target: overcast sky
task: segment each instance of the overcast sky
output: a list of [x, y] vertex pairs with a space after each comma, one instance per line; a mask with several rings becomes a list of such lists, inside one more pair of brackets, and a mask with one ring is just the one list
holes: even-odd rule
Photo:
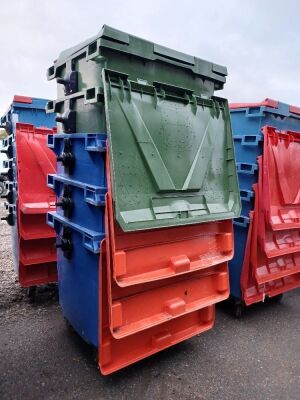
[[227, 66], [229, 75], [224, 90], [218, 94], [227, 98], [232, 102], [260, 101], [267, 97], [300, 106], [300, 0], [254, 0], [248, 1], [238, 0], [214, 1], [194, 0], [128, 0], [124, 1], [110, 0], [59, 0], [44, 1], [40, 0], [1, 0], [0, 45], [1, 54], [0, 71], [0, 113], [4, 112], [15, 94], [47, 98], [56, 98], [56, 85], [54, 81], [47, 82], [46, 70], [61, 51], [78, 43], [95, 34], [106, 24], [135, 35], [195, 56]]

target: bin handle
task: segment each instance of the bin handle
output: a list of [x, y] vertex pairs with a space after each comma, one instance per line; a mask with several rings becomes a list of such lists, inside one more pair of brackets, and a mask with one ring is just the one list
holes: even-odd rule
[[99, 190], [99, 189], [92, 188], [90, 187], [86, 187], [84, 190], [84, 201], [95, 206], [101, 206], [105, 205], [105, 196], [107, 189], [105, 188]]
[[240, 192], [240, 196], [242, 200], [250, 202], [251, 200], [254, 196], [254, 192], [251, 190], [241, 189]]
[[256, 163], [244, 163], [238, 162], [240, 163], [236, 163], [237, 167], [237, 172], [240, 173], [249, 174], [253, 175], [258, 168], [258, 167]]
[[239, 218], [235, 218], [233, 221], [233, 223], [234, 225], [247, 228], [250, 222], [250, 218], [245, 216], [240, 216]]
[[235, 137], [234, 135], [234, 140], [239, 141], [241, 141], [241, 145], [246, 146], [258, 146], [259, 142], [263, 140], [262, 136], [260, 135], [236, 135]]

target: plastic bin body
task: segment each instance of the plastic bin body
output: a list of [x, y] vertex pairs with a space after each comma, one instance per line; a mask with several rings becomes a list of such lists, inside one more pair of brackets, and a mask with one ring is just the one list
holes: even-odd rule
[[[229, 294], [228, 263], [233, 254], [233, 234], [232, 218], [239, 216], [241, 207], [234, 155], [234, 148], [227, 100], [214, 96], [214, 91], [223, 88], [227, 72], [225, 68], [104, 26], [98, 35], [70, 49], [63, 51], [48, 71], [48, 79], [58, 79], [58, 98], [47, 105], [47, 111], [57, 113], [58, 135], [48, 136], [48, 145], [57, 156], [57, 172], [48, 176], [48, 185], [55, 190], [58, 204], [56, 211], [48, 214], [48, 223], [57, 231], [59, 290], [63, 314], [80, 336], [99, 349], [99, 366], [103, 374], [107, 374], [211, 328], [214, 320], [214, 304], [227, 298]], [[98, 294], [99, 307], [94, 303]]]
[[[57, 236], [56, 242], [59, 246], [63, 242], [65, 229], [71, 247], [70, 254], [59, 247], [57, 252], [58, 266], [59, 300], [64, 316], [80, 336], [87, 342], [98, 348], [98, 303], [99, 289], [98, 282], [100, 241], [105, 237], [104, 214], [105, 210], [106, 178], [105, 160], [106, 154], [106, 134], [81, 134], [60, 134], [48, 136], [48, 147], [55, 153], [56, 157], [61, 157], [61, 161], [57, 161], [57, 173], [48, 175], [48, 186], [55, 190], [58, 203], [67, 200], [72, 203], [71, 209], [63, 208], [61, 204], [57, 206], [56, 212], [48, 213], [48, 224], [55, 228]], [[70, 164], [65, 160], [72, 160]]]
[[98, 348], [98, 298], [99, 292], [98, 279], [99, 263], [100, 241], [104, 237], [101, 233], [86, 229], [77, 224], [71, 222], [55, 213], [48, 213], [48, 224], [57, 230], [57, 242], [59, 243], [64, 234], [64, 230], [67, 229], [70, 235], [68, 237], [72, 244], [71, 254], [64, 253], [62, 249], [58, 249], [57, 256], [58, 272], [59, 294], [59, 300], [65, 317], [79, 335], [88, 343]]

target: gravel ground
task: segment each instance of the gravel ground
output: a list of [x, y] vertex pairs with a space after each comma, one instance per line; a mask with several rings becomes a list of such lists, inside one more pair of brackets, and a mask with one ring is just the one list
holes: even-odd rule
[[[12, 252], [11, 232], [11, 228], [7, 225], [6, 221], [1, 221], [0, 224], [0, 292], [0, 310], [5, 308], [10, 307], [14, 304], [21, 305], [24, 298], [25, 292], [19, 285], [17, 281], [17, 276], [13, 269]], [[0, 201], [0, 217], [4, 217], [6, 214], [2, 201]]]
[[285, 295], [280, 304], [260, 304], [249, 308], [241, 320], [234, 319], [226, 305], [218, 307], [215, 328], [208, 332], [147, 359], [109, 377], [101, 377], [94, 359], [92, 349], [66, 327], [59, 307], [53, 295], [53, 290], [43, 290], [38, 293], [37, 303], [29, 304], [25, 291], [18, 286], [12, 264], [10, 230], [5, 222], [0, 222], [0, 250], [0, 400], [16, 399], [99, 399], [103, 400], [130, 399], [164, 399], [249, 400], [300, 400], [300, 330], [299, 325], [300, 303], [300, 291], [296, 290]]

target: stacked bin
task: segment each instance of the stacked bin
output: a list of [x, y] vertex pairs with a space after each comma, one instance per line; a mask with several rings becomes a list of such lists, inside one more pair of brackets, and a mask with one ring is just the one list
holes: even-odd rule
[[[46, 215], [49, 210], [55, 208], [55, 194], [45, 186], [45, 178], [49, 172], [55, 172], [55, 158], [47, 146], [47, 135], [54, 131], [45, 127], [53, 127], [55, 123], [54, 115], [47, 115], [45, 109], [48, 100], [15, 95], [13, 101], [6, 114], [0, 120], [8, 135], [3, 142], [3, 152], [8, 156], [5, 165], [8, 169], [7, 192], [5, 206], [9, 214], [4, 218], [12, 228], [14, 264], [21, 286], [31, 288], [30, 295], [34, 296], [36, 285], [45, 284], [57, 281], [55, 241], [55, 232], [46, 224]], [[46, 128], [37, 128], [33, 125], [40, 126]]]
[[57, 199], [57, 211], [48, 214], [48, 224], [56, 229], [58, 235], [57, 244], [59, 250], [57, 254], [59, 283], [60, 302], [65, 317], [73, 327], [86, 341], [98, 348], [98, 270], [100, 247], [100, 242], [105, 236], [104, 218], [106, 185], [105, 160], [106, 152], [106, 134], [83, 134], [77, 133], [68, 135], [62, 134], [48, 136], [48, 146], [57, 154], [57, 174], [48, 176], [48, 186], [56, 191]]
[[232, 218], [239, 216], [240, 203], [228, 106], [227, 101], [213, 96], [215, 90], [221, 89], [225, 81], [226, 68], [183, 54], [105, 26], [98, 35], [73, 48], [62, 52], [48, 72], [49, 79], [58, 79], [58, 99], [48, 103], [48, 111], [58, 113], [58, 135], [48, 136], [48, 145], [57, 155], [57, 174], [48, 176], [48, 186], [56, 190], [58, 210], [48, 214], [48, 223], [57, 231], [59, 296], [65, 318], [86, 341], [98, 348], [100, 369], [103, 374], [108, 374], [212, 327], [214, 320], [214, 305], [229, 296], [228, 261], [233, 257], [233, 237]]
[[[300, 109], [271, 99], [267, 99], [260, 103], [230, 104], [230, 111], [233, 132], [241, 199], [242, 203], [242, 210], [240, 218], [234, 220], [234, 227], [235, 237], [239, 239], [235, 241], [235, 254], [234, 258], [230, 263], [230, 286], [231, 296], [235, 299], [237, 317], [242, 313], [242, 300], [247, 304], [263, 300], [265, 296], [271, 296], [270, 290], [258, 290], [253, 291], [252, 295], [246, 295], [249, 291], [250, 284], [246, 278], [247, 272], [243, 271], [247, 264], [250, 254], [247, 255], [247, 238], [250, 247], [252, 227], [249, 230], [251, 219], [253, 216], [255, 201], [255, 188], [258, 183], [259, 169], [259, 157], [263, 155], [264, 151], [264, 136], [262, 128], [269, 125], [280, 130], [287, 130], [300, 131]], [[263, 291], [264, 295], [255, 295]]]

